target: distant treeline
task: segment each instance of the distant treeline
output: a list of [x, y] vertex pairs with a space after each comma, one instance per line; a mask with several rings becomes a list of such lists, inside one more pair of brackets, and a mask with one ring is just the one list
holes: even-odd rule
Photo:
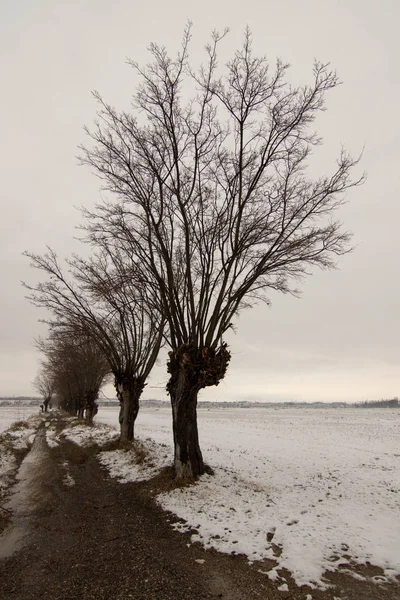
[[392, 399], [384, 399], [376, 401], [365, 401], [361, 403], [357, 403], [352, 406], [360, 408], [395, 408], [399, 407], [399, 399], [396, 397]]
[[[353, 403], [345, 402], [305, 402], [285, 401], [281, 402], [221, 401], [216, 402], [210, 401], [198, 401], [199, 408], [285, 408], [369, 408], [400, 408], [399, 398], [397, 397], [391, 399], [371, 400]], [[21, 405], [26, 406], [39, 406], [42, 399], [35, 397], [16, 397], [10, 398], [4, 397], [0, 397], [0, 407]], [[169, 400], [145, 399], [141, 401], [141, 405], [155, 408], [169, 406]], [[99, 406], [119, 406], [119, 401], [115, 398], [102, 398], [97, 400]]]
[[25, 406], [39, 406], [42, 401], [40, 398], [34, 397], [0, 397], [0, 406], [20, 406], [18, 405]]

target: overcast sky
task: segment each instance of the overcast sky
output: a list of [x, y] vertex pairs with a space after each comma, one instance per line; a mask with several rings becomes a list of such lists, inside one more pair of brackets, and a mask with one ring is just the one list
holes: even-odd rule
[[[364, 149], [362, 168], [369, 175], [366, 185], [348, 192], [348, 203], [339, 215], [346, 227], [354, 232], [357, 249], [340, 260], [338, 271], [318, 272], [303, 282], [301, 299], [273, 294], [271, 308], [259, 306], [241, 316], [236, 335], [229, 339], [233, 356], [226, 380], [203, 395], [208, 399], [285, 400], [362, 400], [400, 395], [400, 279], [399, 275], [400, 171], [400, 98], [399, 41], [400, 3], [396, 0], [245, 0], [203, 0], [199, 2], [110, 0], [12, 0], [0, 2], [0, 95], [1, 143], [0, 148], [1, 190], [0, 396], [34, 394], [32, 383], [37, 371], [39, 356], [31, 341], [45, 329], [37, 321], [41, 314], [25, 300], [21, 280], [33, 282], [37, 276], [21, 253], [25, 250], [42, 253], [48, 243], [63, 257], [80, 248], [73, 238], [80, 216], [75, 206], [92, 206], [99, 198], [99, 180], [77, 163], [78, 145], [84, 141], [83, 124], [91, 125], [97, 109], [90, 90], [98, 90], [107, 101], [119, 108], [127, 108], [135, 85], [134, 73], [126, 63], [127, 56], [144, 64], [149, 58], [146, 49], [152, 40], [167, 46], [173, 54], [179, 45], [186, 19], [193, 20], [192, 57], [199, 64], [212, 29], [231, 28], [222, 46], [227, 58], [241, 43], [246, 23], [252, 31], [256, 50], [267, 55], [274, 64], [277, 55], [292, 65], [288, 75], [295, 84], [311, 82], [312, 60], [330, 61], [344, 83], [327, 97], [327, 110], [315, 125], [324, 138], [324, 147], [317, 150], [320, 174], [330, 171], [343, 143], [354, 155]], [[165, 398], [166, 369], [161, 363], [151, 378], [145, 396]]]

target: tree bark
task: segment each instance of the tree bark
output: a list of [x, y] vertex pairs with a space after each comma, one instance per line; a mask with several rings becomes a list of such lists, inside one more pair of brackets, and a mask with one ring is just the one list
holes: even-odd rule
[[48, 410], [49, 404], [51, 400], [51, 396], [46, 396], [43, 402], [44, 408], [44, 412], [48, 412]]
[[115, 385], [118, 398], [120, 402], [120, 412], [119, 416], [120, 428], [120, 441], [133, 441], [134, 437], [134, 426], [139, 410], [139, 405], [140, 397], [144, 388], [144, 383], [142, 379], [137, 377], [124, 376], [116, 380]]
[[175, 478], [181, 481], [189, 481], [197, 478], [205, 472], [205, 467], [199, 443], [197, 420], [197, 403], [198, 393], [202, 388], [213, 385], [217, 385], [224, 376], [231, 356], [224, 343], [218, 350], [210, 348], [204, 348], [200, 349], [190, 344], [185, 344], [170, 354], [170, 358], [168, 362], [168, 371], [171, 375], [167, 388], [171, 398], [173, 421], [174, 447], [174, 468]]
[[183, 369], [180, 369], [175, 386], [171, 387], [170, 391], [173, 419], [174, 455], [174, 468], [175, 478], [182, 481], [195, 479], [205, 472], [204, 464], [199, 442], [197, 422], [197, 404], [198, 390], [188, 379]]
[[92, 405], [86, 407], [85, 412], [85, 423], [90, 426], [92, 426], [94, 421], [94, 418], [98, 411], [98, 405], [95, 401]]
[[96, 401], [98, 397], [99, 390], [92, 386], [84, 395], [84, 400], [85, 422], [87, 425], [92, 426], [94, 418], [98, 411], [98, 405]]

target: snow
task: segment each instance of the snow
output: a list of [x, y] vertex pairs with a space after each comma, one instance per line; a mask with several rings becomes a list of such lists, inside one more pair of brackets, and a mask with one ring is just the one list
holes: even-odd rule
[[[108, 470], [111, 477], [115, 477], [122, 483], [147, 480], [157, 475], [160, 469], [171, 464], [171, 456], [167, 447], [157, 444], [150, 439], [147, 439], [144, 446], [146, 453], [144, 457], [136, 452], [123, 450], [105, 451], [99, 454], [99, 460]], [[141, 443], [141, 450], [143, 446]]]
[[[371, 578], [377, 585], [394, 580], [400, 573], [400, 411], [387, 409], [305, 409], [304, 408], [199, 409], [199, 432], [205, 462], [214, 469], [214, 476], [204, 475], [196, 484], [157, 495], [157, 502], [173, 515], [170, 523], [177, 531], [192, 531], [191, 541], [227, 553], [245, 554], [251, 562], [266, 559], [274, 561], [259, 570], [285, 591], [287, 584], [281, 569], [288, 569], [298, 585], [325, 588], [324, 572], [353, 561], [360, 564], [370, 563], [383, 568], [384, 574]], [[136, 425], [137, 441], [132, 449], [103, 450], [98, 456], [103, 466], [122, 483], [151, 479], [164, 467], [171, 464], [173, 453], [171, 413], [169, 408], [142, 407]], [[18, 466], [13, 452], [30, 447], [38, 424], [46, 417], [30, 407], [0, 408], [0, 490], [8, 486]], [[72, 418], [61, 436], [81, 445], [95, 444], [101, 447], [118, 438], [118, 408], [100, 408], [95, 427], [87, 427]], [[47, 443], [54, 447], [61, 441], [53, 423], [46, 428]], [[65, 463], [63, 484], [72, 487], [75, 483]], [[33, 412], [26, 426], [5, 430], [12, 422], [26, 419]]]
[[40, 414], [40, 408], [37, 406], [26, 406], [16, 403], [15, 406], [0, 407], [0, 434], [4, 431], [8, 429], [12, 424], [18, 421], [24, 421], [28, 419], [31, 415], [36, 414]]
[[9, 451], [1, 451], [0, 458], [0, 492], [8, 487], [11, 478], [15, 472], [17, 468], [17, 461], [14, 455]]
[[15, 452], [28, 450], [32, 443], [41, 418], [36, 409], [34, 414], [28, 417], [29, 412], [22, 417], [21, 412], [14, 409], [4, 409], [3, 406], [0, 410], [0, 422], [1, 426], [0, 433], [0, 492], [8, 488], [18, 468], [18, 461]]
[[118, 438], [119, 434], [115, 429], [101, 423], [97, 423], [91, 427], [86, 426], [76, 418], [74, 417], [69, 418], [70, 427], [65, 429], [61, 434], [57, 435], [55, 431], [52, 427], [49, 427], [46, 432], [46, 439], [49, 446], [53, 447], [58, 444], [61, 438], [66, 439], [76, 444], [83, 446], [88, 446], [94, 444], [101, 446]]
[[[250, 561], [272, 558], [277, 566], [266, 573], [272, 579], [277, 577], [276, 569], [285, 568], [291, 572], [297, 584], [325, 588], [323, 573], [351, 560], [361, 564], [369, 562], [386, 570], [384, 580], [388, 581], [400, 573], [400, 447], [400, 411], [387, 409], [307, 409], [285, 408], [219, 409], [199, 409], [199, 430], [204, 459], [214, 470], [214, 476], [205, 475], [194, 485], [159, 495], [157, 499], [161, 506], [179, 519], [172, 526], [181, 531], [194, 531], [191, 540], [222, 552], [246, 554]], [[141, 408], [135, 429], [142, 443], [151, 445], [151, 468], [148, 477], [172, 460], [172, 437], [171, 414], [169, 408]], [[113, 452], [107, 460], [105, 452], [101, 459], [121, 481], [138, 480], [138, 467], [127, 461], [127, 456]], [[97, 420], [117, 426], [118, 410], [114, 408], [101, 408]], [[280, 557], [276, 551], [277, 546], [281, 549]], [[278, 578], [282, 587], [285, 579]]]

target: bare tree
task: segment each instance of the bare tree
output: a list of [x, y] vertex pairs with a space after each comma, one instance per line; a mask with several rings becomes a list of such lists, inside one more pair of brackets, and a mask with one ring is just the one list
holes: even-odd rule
[[48, 412], [48, 408], [53, 396], [55, 387], [55, 381], [48, 364], [44, 361], [39, 372], [34, 381], [33, 384], [36, 390], [39, 392], [43, 399], [43, 408], [44, 412]]
[[[198, 439], [196, 409], [198, 392], [206, 386], [217, 385], [225, 375], [231, 356], [222, 338], [240, 310], [261, 300], [266, 301], [268, 290], [296, 293], [294, 282], [300, 280], [313, 267], [332, 268], [336, 257], [348, 251], [351, 237], [332, 216], [343, 203], [345, 190], [362, 182], [362, 178], [353, 180], [350, 173], [357, 162], [343, 150], [332, 173], [316, 179], [307, 176], [306, 169], [311, 150], [322, 142], [311, 128], [318, 113], [323, 110], [325, 93], [338, 85], [338, 78], [328, 65], [315, 62], [312, 84], [294, 88], [286, 80], [288, 66], [279, 61], [271, 68], [266, 58], [253, 55], [250, 32], [246, 31], [243, 45], [234, 55], [221, 75], [217, 63], [217, 48], [224, 35], [214, 34], [210, 45], [206, 47], [207, 63], [196, 72], [190, 67], [188, 56], [190, 26], [185, 31], [182, 48], [175, 59], [170, 58], [165, 48], [152, 44], [150, 48], [153, 62], [143, 68], [131, 62], [141, 81], [132, 100], [132, 113], [119, 112], [95, 93], [99, 106], [98, 119], [93, 130], [87, 130], [92, 144], [82, 148], [82, 162], [91, 166], [114, 197], [87, 214], [87, 238], [96, 245], [111, 247], [131, 260], [133, 268], [167, 320], [171, 350], [168, 365], [170, 377], [167, 388], [172, 402], [176, 476], [182, 479], [196, 477], [205, 470]], [[185, 91], [194, 89], [193, 96], [185, 101]]]
[[97, 411], [97, 400], [100, 388], [105, 383], [110, 372], [109, 366], [102, 352], [90, 337], [70, 328], [69, 333], [56, 327], [51, 329], [47, 338], [37, 340], [36, 345], [44, 353], [54, 384], [54, 390], [59, 398], [61, 407], [72, 415], [76, 415], [83, 418], [86, 411], [85, 420], [90, 426]]
[[33, 266], [46, 274], [47, 280], [34, 286], [26, 286], [31, 292], [29, 298], [34, 304], [49, 309], [56, 319], [49, 323], [54, 327], [67, 331], [71, 328], [88, 336], [96, 343], [103, 353], [113, 374], [116, 391], [121, 404], [120, 416], [121, 440], [133, 440], [135, 422], [138, 414], [140, 398], [148, 377], [155, 363], [163, 338], [164, 321], [159, 312], [152, 310], [146, 297], [146, 289], [138, 289], [138, 284], [132, 279], [132, 267], [127, 275], [124, 262], [118, 252], [110, 253], [105, 249], [87, 261], [76, 257], [68, 263], [70, 268], [70, 278], [64, 274], [54, 253], [51, 249], [43, 256], [25, 253], [31, 260]]

